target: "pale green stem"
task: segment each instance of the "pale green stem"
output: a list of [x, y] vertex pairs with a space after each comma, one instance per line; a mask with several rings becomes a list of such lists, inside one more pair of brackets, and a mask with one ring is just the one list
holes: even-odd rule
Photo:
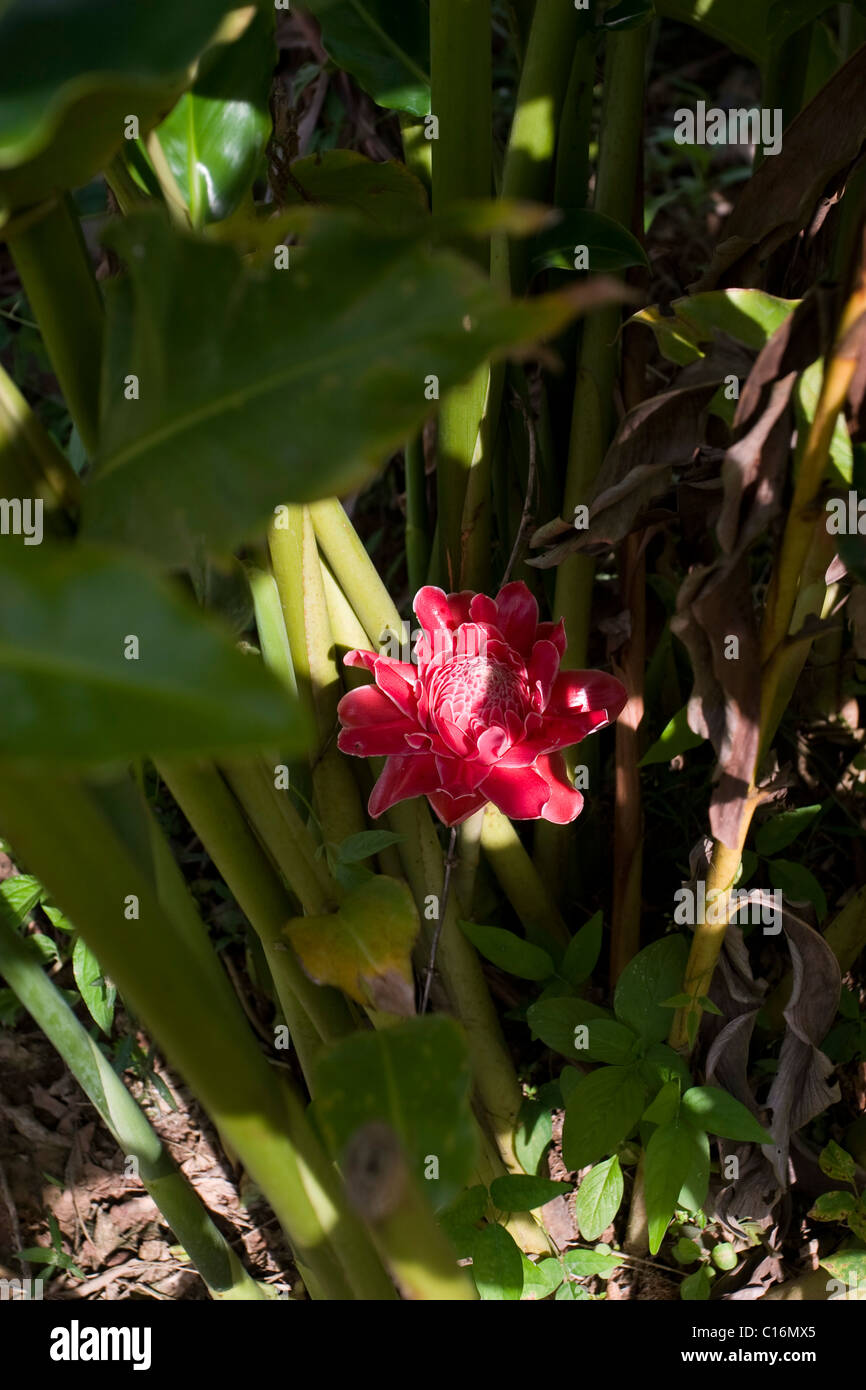
[[567, 946], [570, 938], [567, 926], [544, 882], [523, 845], [512, 823], [491, 803], [485, 808], [481, 847], [500, 885], [520, 918], [529, 939], [543, 946], [552, 938], [560, 946]]

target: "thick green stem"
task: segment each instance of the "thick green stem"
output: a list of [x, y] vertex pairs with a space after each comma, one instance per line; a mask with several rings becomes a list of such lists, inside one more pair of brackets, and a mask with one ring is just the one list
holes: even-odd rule
[[[352, 1020], [344, 1000], [336, 991], [315, 986], [305, 975], [288, 944], [282, 928], [296, 915], [294, 905], [221, 778], [212, 765], [158, 762], [159, 771], [261, 941], [288, 1026], [299, 1051], [311, 1034], [306, 1019], [311, 1021], [323, 1042], [330, 1042], [352, 1031]], [[312, 1058], [300, 1056], [305, 1076], [309, 1077]], [[255, 808], [250, 817], [255, 822]]]
[[70, 199], [65, 196], [53, 204], [17, 221], [7, 244], [44, 341], [67, 404], [87, 454], [92, 457], [97, 447], [104, 308], [78, 220]]
[[520, 918], [529, 939], [544, 947], [551, 938], [561, 946], [567, 946], [570, 940], [568, 928], [544, 882], [523, 845], [511, 821], [489, 803], [485, 809], [481, 845], [499, 883]]
[[297, 696], [297, 682], [295, 676], [290, 645], [285, 627], [277, 585], [272, 574], [251, 564], [246, 570], [254, 607], [256, 625], [263, 658], [266, 664], [283, 682], [293, 695]]
[[65, 1061], [122, 1151], [134, 1160], [137, 1174], [216, 1300], [259, 1300], [268, 1297], [251, 1277], [218, 1230], [195, 1190], [177, 1169], [162, 1142], [95, 1042], [91, 1039], [23, 939], [0, 916], [0, 971], [15, 994]]
[[59, 535], [69, 535], [73, 529], [73, 518], [77, 514], [81, 490], [78, 478], [65, 456], [52, 439], [4, 369], [0, 365], [0, 487], [5, 497], [30, 497], [42, 500], [46, 513], [46, 528]]
[[262, 1190], [289, 1237], [302, 1271], [309, 1270], [312, 1286], [326, 1298], [390, 1298], [394, 1291], [368, 1238], [345, 1203], [332, 1168], [311, 1131], [298, 1098], [276, 1078], [255, 1043], [239, 1005], [226, 991], [213, 988], [195, 953], [163, 911], [150, 880], [86, 788], [70, 780], [59, 785], [5, 770], [0, 782], [0, 823], [20, 858], [44, 882], [165, 1053], [202, 1102], [216, 1126]]
[[[433, 150], [432, 184], [434, 213], [440, 214], [461, 200], [490, 197], [492, 182], [492, 73], [490, 0], [431, 0], [430, 15], [432, 108], [440, 126]], [[490, 375], [486, 365], [475, 371], [470, 381], [449, 392], [441, 406], [439, 416], [437, 490], [441, 566], [444, 581], [454, 589], [461, 585], [461, 527], [468, 472], [473, 465]], [[462, 244], [459, 249], [488, 268], [488, 244], [481, 240]]]

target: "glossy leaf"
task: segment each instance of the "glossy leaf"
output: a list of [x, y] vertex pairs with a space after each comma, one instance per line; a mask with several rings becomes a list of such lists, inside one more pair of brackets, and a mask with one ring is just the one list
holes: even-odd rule
[[[487, 357], [558, 331], [593, 287], [525, 302], [508, 302], [474, 267], [447, 251], [432, 250], [420, 237], [384, 237], [380, 227], [334, 212], [302, 217], [314, 230], [303, 250], [293, 248], [289, 269], [248, 267], [233, 249], [180, 234], [154, 211], [111, 227], [110, 240], [129, 267], [129, 274], [109, 286], [107, 354], [99, 456], [84, 508], [84, 533], [149, 551], [170, 563], [188, 563], [201, 544], [226, 552], [263, 525], [280, 502], [312, 500], [354, 487], [431, 412], [424, 385], [436, 376], [441, 394], [464, 379]], [[128, 377], [138, 378], [138, 399], [127, 399]]]
[[537, 1301], [545, 1298], [556, 1291], [563, 1282], [564, 1274], [559, 1260], [554, 1257], [542, 1259], [536, 1265], [524, 1255], [522, 1260], [523, 1270], [523, 1287], [521, 1298], [525, 1301]]
[[304, 0], [305, 7], [315, 14], [321, 26], [323, 45], [336, 66], [350, 72], [366, 92], [381, 106], [425, 116], [430, 110], [429, 57], [429, 0], [345, 0]]
[[105, 1035], [110, 1036], [114, 1013], [116, 989], [104, 976], [97, 958], [89, 948], [83, 938], [78, 937], [73, 950], [72, 963], [74, 977], [83, 1001], [91, 1016]]
[[553, 961], [547, 952], [509, 931], [503, 929], [461, 920], [460, 925], [464, 933], [483, 956], [501, 969], [520, 978], [536, 981], [545, 980], [554, 973]]
[[681, 989], [688, 952], [687, 944], [683, 938], [674, 935], [666, 937], [639, 952], [626, 967], [618, 981], [614, 998], [614, 1008], [618, 1019], [629, 1026], [647, 1043], [662, 1042], [671, 1027], [671, 1013], [662, 1002]]
[[242, 656], [223, 633], [167, 584], [132, 559], [85, 545], [61, 550], [19, 548], [0, 557], [0, 756], [74, 767], [139, 756], [183, 753], [199, 755], [272, 746], [301, 749], [305, 737], [301, 715], [277, 681], [255, 660]]
[[600, 956], [603, 930], [603, 916], [600, 910], [584, 924], [570, 941], [558, 971], [573, 986], [580, 985], [591, 976]]
[[578, 1170], [612, 1153], [637, 1125], [646, 1102], [646, 1089], [636, 1068], [629, 1066], [602, 1067], [587, 1075], [575, 1086], [566, 1103], [562, 1140], [564, 1162], [570, 1170]]
[[273, 12], [259, 11], [236, 42], [214, 49], [202, 66], [194, 86], [182, 96], [157, 132], [169, 165], [189, 208], [194, 226], [227, 217], [235, 210], [251, 187], [271, 130], [269, 99], [273, 70], [277, 57], [273, 35]]
[[[614, 219], [593, 211], [584, 209], [566, 209], [557, 223], [534, 238], [529, 248], [531, 274], [536, 274], [545, 269], [565, 270], [573, 273], [580, 269], [595, 273], [614, 271], [637, 265], [648, 265], [646, 255], [640, 243], [634, 235]], [[586, 265], [582, 254], [585, 247]]]
[[135, 114], [143, 135], [182, 93], [196, 59], [212, 42], [229, 12], [238, 10], [235, 0], [199, 0], [194, 4], [178, 4], [173, 0], [82, 0], [14, 0], [0, 11], [0, 203], [13, 208], [42, 199], [55, 189], [81, 186], [106, 165], [124, 142], [126, 117]]
[[582, 1237], [588, 1241], [597, 1240], [615, 1218], [621, 1204], [624, 1188], [623, 1176], [618, 1157], [614, 1155], [609, 1159], [595, 1165], [583, 1178], [578, 1189], [575, 1207], [575, 1215]]
[[668, 1226], [673, 1216], [681, 1190], [689, 1175], [691, 1167], [696, 1166], [700, 1156], [699, 1141], [690, 1126], [676, 1119], [659, 1126], [652, 1134], [646, 1148], [644, 1177], [650, 1253], [654, 1255], [658, 1252]]
[[420, 928], [413, 894], [403, 881], [380, 875], [371, 877], [348, 893], [334, 914], [296, 918], [286, 925], [286, 933], [307, 974], [319, 985], [333, 985], [358, 1002], [389, 1013], [407, 1016], [414, 1013], [414, 982], [411, 964], [411, 950]]
[[526, 1099], [522, 1104], [514, 1134], [514, 1148], [516, 1156], [527, 1174], [535, 1175], [542, 1159], [552, 1139], [552, 1120], [550, 1108], [539, 1100]]
[[520, 1299], [523, 1287], [523, 1261], [522, 1252], [509, 1232], [499, 1224], [489, 1224], [481, 1231], [474, 1245], [472, 1259], [472, 1272], [481, 1300], [512, 1301]]
[[537, 1209], [558, 1196], [566, 1195], [573, 1190], [573, 1184], [541, 1177], [511, 1174], [494, 1179], [490, 1186], [490, 1197], [495, 1207], [504, 1212], [523, 1212]]
[[662, 355], [681, 366], [701, 357], [714, 340], [723, 335], [758, 352], [797, 306], [798, 301], [782, 299], [755, 289], [727, 289], [707, 292], [681, 298], [671, 302], [671, 313], [661, 313], [659, 306], [650, 306], [633, 315], [630, 322], [642, 324], [652, 329]]
[[16, 927], [27, 920], [46, 892], [37, 879], [29, 875], [12, 875], [0, 883], [0, 897], [10, 910]]
[[822, 809], [819, 803], [775, 815], [760, 826], [755, 837], [755, 846], [758, 853], [765, 856], [774, 854], [788, 846], [805, 831]]
[[576, 1029], [589, 1024], [592, 1020], [609, 1018], [607, 1011], [588, 1001], [576, 999], [570, 996], [540, 1000], [527, 1010], [527, 1020], [534, 1038], [539, 1038], [549, 1047], [572, 1060], [577, 1060], [582, 1056], [578, 1045], [582, 1040], [582, 1035], [576, 1033]]
[[718, 1087], [711, 1086], [691, 1087], [682, 1097], [681, 1112], [684, 1119], [696, 1127], [731, 1140], [764, 1144], [772, 1144], [772, 1137], [759, 1123], [747, 1108], [727, 1092]]
[[680, 754], [699, 746], [704, 741], [702, 737], [694, 733], [688, 725], [687, 712], [685, 705], [667, 724], [659, 737], [651, 746], [640, 760], [639, 766], [644, 767], [669, 761]]
[[583, 1249], [573, 1249], [566, 1252], [563, 1257], [563, 1263], [570, 1274], [578, 1278], [598, 1277], [607, 1278], [623, 1263], [621, 1258], [615, 1254]]
[[[476, 1155], [477, 1127], [470, 1105], [472, 1078], [466, 1040], [457, 1022], [443, 1015], [418, 1018], [378, 1031], [355, 1034], [329, 1049], [317, 1064], [314, 1109], [319, 1128], [337, 1162], [353, 1134], [368, 1122], [379, 1121], [389, 1124], [403, 1142], [414, 1177], [437, 1208], [457, 1196], [471, 1176]], [[428, 1176], [430, 1155], [438, 1158], [438, 1177]]]

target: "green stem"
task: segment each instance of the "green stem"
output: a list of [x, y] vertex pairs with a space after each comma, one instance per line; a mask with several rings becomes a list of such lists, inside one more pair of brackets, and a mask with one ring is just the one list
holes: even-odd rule
[[589, 145], [597, 42], [595, 32], [590, 31], [581, 35], [574, 47], [572, 65], [562, 111], [556, 152], [554, 188], [554, 204], [561, 208], [581, 208], [586, 205], [589, 175]]
[[378, 651], [390, 633], [401, 634], [402, 619], [352, 524], [339, 501], [332, 498], [311, 504], [309, 509], [319, 544], [336, 579], [344, 594], [351, 595], [352, 606], [368, 637], [371, 649]]
[[8, 247], [40, 330], [68, 407], [88, 456], [94, 456], [98, 438], [99, 398], [103, 332], [103, 304], [71, 198], [64, 197], [35, 214], [32, 219], [20, 218], [8, 239]]
[[430, 558], [430, 540], [426, 488], [426, 475], [423, 439], [420, 434], [407, 441], [405, 452], [406, 520], [405, 536], [406, 560], [410, 593], [415, 594], [424, 585]]
[[[314, 1288], [330, 1299], [393, 1297], [393, 1289], [365, 1233], [346, 1205], [331, 1166], [310, 1129], [298, 1098], [278, 1081], [256, 1045], [238, 1003], [202, 975], [197, 956], [161, 908], [151, 882], [85, 786], [68, 780], [59, 788], [42, 777], [21, 775], [6, 768], [0, 782], [0, 822], [20, 857], [52, 893], [61, 908], [77, 926], [122, 995], [142, 1019], [173, 1066], [181, 1073], [269, 1202], [288, 1235], [303, 1274], [307, 1269]], [[129, 919], [124, 907], [135, 899], [139, 916]]]
[[290, 645], [285, 627], [277, 585], [272, 574], [250, 564], [246, 570], [253, 602], [256, 625], [263, 658], [266, 664], [283, 682], [293, 695], [297, 697], [297, 684], [293, 665]]
[[216, 1300], [262, 1300], [268, 1296], [249, 1275], [211, 1219], [197, 1192], [176, 1168], [162, 1142], [95, 1042], [91, 1039], [23, 939], [0, 916], [0, 970], [14, 993], [64, 1060], [122, 1151], [134, 1160], [138, 1175]]
[[552, 938], [561, 946], [568, 946], [570, 939], [568, 928], [547, 888], [522, 843], [512, 823], [491, 803], [485, 808], [481, 847], [500, 885], [520, 918], [529, 939], [543, 946]]
[[0, 365], [0, 486], [5, 497], [30, 497], [42, 500], [47, 514], [47, 525], [52, 532], [68, 536], [74, 529], [74, 518], [78, 511], [81, 489], [78, 478], [65, 456], [52, 439], [4, 369]]
[[[432, 175], [433, 211], [439, 215], [460, 200], [490, 197], [492, 182], [492, 59], [490, 0], [431, 0], [430, 15], [432, 110], [439, 122], [438, 139], [434, 142]], [[478, 368], [469, 381], [449, 392], [439, 408], [437, 491], [441, 567], [445, 582], [455, 590], [462, 584], [461, 532], [468, 473], [474, 461], [489, 383], [489, 370], [486, 365]], [[460, 249], [487, 269], [489, 250], [484, 239], [461, 244]]]
[[[289, 947], [282, 928], [296, 913], [294, 904], [272, 868], [264, 852], [246, 822], [228, 788], [212, 765], [158, 762], [159, 771], [263, 945], [286, 1020], [296, 1043], [311, 1036], [305, 1019], [310, 1019], [323, 1042], [331, 1042], [353, 1030], [351, 1018], [344, 1000], [336, 991], [318, 987], [307, 978]], [[301, 1059], [305, 1075], [309, 1078], [311, 1057]], [[258, 806], [249, 814], [254, 822]]]

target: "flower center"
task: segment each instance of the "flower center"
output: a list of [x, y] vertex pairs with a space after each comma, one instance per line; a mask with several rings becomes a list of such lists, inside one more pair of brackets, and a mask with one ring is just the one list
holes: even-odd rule
[[435, 717], [443, 717], [459, 727], [463, 732], [470, 733], [490, 727], [506, 728], [506, 717], [509, 712], [522, 721], [527, 708], [525, 685], [518, 674], [502, 663], [480, 656], [453, 659], [439, 668], [434, 674], [430, 691], [430, 705]]

